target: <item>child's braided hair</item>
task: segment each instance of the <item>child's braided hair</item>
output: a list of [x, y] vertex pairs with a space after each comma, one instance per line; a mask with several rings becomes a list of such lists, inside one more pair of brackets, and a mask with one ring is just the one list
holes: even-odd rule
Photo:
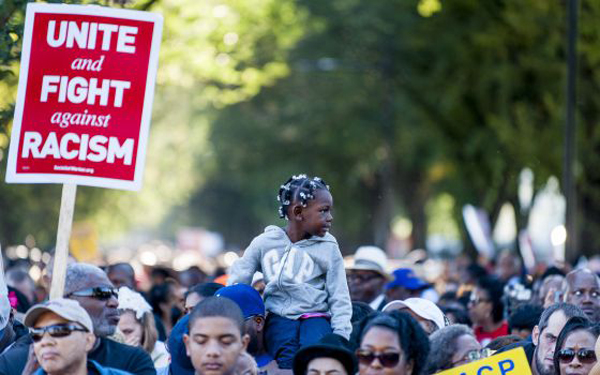
[[329, 190], [329, 186], [320, 177], [314, 177], [310, 178], [303, 174], [291, 176], [282, 186], [281, 184], [277, 197], [278, 202], [280, 202], [279, 213], [280, 218], [284, 218], [288, 221], [287, 211], [288, 207], [295, 201], [299, 201], [303, 207], [307, 207], [308, 201], [315, 198], [314, 192], [319, 189], [324, 189]]

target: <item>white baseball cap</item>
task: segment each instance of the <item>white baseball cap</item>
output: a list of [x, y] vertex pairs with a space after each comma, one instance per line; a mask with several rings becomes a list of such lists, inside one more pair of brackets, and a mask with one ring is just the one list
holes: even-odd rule
[[384, 306], [382, 312], [387, 312], [395, 310], [400, 310], [404, 308], [408, 308], [417, 315], [424, 319], [432, 321], [440, 329], [450, 324], [449, 321], [437, 305], [431, 301], [421, 298], [410, 298], [402, 301], [399, 300], [393, 301]]
[[31, 307], [27, 312], [24, 318], [24, 325], [28, 327], [32, 327], [41, 315], [46, 312], [52, 312], [66, 320], [78, 323], [90, 332], [94, 333], [92, 320], [87, 312], [77, 301], [63, 298], [57, 298]]
[[347, 267], [348, 270], [367, 270], [376, 272], [388, 279], [390, 279], [390, 277], [386, 270], [388, 258], [384, 251], [380, 248], [375, 246], [360, 246], [355, 253], [353, 263], [350, 267]]

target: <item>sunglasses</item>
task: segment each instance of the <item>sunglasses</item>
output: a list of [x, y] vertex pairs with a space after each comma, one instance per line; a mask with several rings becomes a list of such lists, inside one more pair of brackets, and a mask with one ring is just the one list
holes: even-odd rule
[[563, 349], [558, 352], [558, 358], [561, 363], [566, 364], [572, 362], [576, 355], [580, 363], [586, 364], [590, 364], [596, 362], [596, 355], [594, 350], [588, 349], [581, 349], [577, 352], [572, 349]]
[[356, 355], [360, 363], [364, 365], [369, 365], [376, 359], [378, 359], [382, 366], [388, 368], [395, 367], [399, 363], [400, 359], [400, 353], [391, 353], [393, 352], [376, 354], [375, 353], [367, 350], [358, 349]]
[[60, 338], [68, 336], [74, 331], [88, 332], [86, 329], [75, 324], [59, 324], [55, 325], [51, 325], [46, 327], [38, 328], [30, 328], [29, 332], [32, 340], [36, 343], [42, 340], [43, 337], [46, 332], [53, 338]]
[[105, 301], [110, 299], [114, 297], [114, 298], [118, 299], [118, 292], [116, 288], [110, 287], [95, 287], [81, 290], [76, 292], [69, 293], [66, 297], [74, 296], [83, 297], [90, 297], [96, 299]]

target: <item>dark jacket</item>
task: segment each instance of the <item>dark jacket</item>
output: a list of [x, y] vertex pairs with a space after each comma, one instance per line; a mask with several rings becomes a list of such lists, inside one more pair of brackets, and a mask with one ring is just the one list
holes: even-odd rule
[[[87, 367], [88, 371], [88, 375], [131, 375], [131, 373], [115, 369], [114, 368], [104, 367], [100, 365], [96, 362], [92, 360], [88, 360]], [[44, 375], [48, 374], [41, 368], [35, 372], [34, 375]]]
[[[143, 349], [119, 343], [115, 341], [105, 338], [99, 338], [100, 342], [97, 347], [88, 353], [88, 359], [95, 361], [103, 366], [121, 370], [138, 375], [155, 375], [156, 371], [150, 356]], [[18, 340], [12, 348], [0, 356], [0, 374], [5, 375], [21, 375], [26, 364], [28, 356], [30, 340], [26, 335], [22, 340]]]
[[11, 318], [12, 324], [10, 323], [1, 331], [0, 336], [0, 354], [1, 354], [8, 349], [24, 336], [28, 336], [29, 331], [24, 325], [17, 321]]

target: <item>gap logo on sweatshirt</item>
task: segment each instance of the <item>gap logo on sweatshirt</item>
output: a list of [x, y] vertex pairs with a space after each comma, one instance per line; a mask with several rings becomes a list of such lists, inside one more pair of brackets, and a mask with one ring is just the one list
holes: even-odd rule
[[306, 282], [313, 274], [315, 265], [313, 260], [307, 252], [301, 251], [294, 247], [292, 247], [289, 251], [284, 253], [281, 259], [279, 257], [278, 251], [275, 249], [268, 251], [263, 258], [263, 271], [269, 280], [273, 280], [281, 275], [286, 281], [300, 284]]

